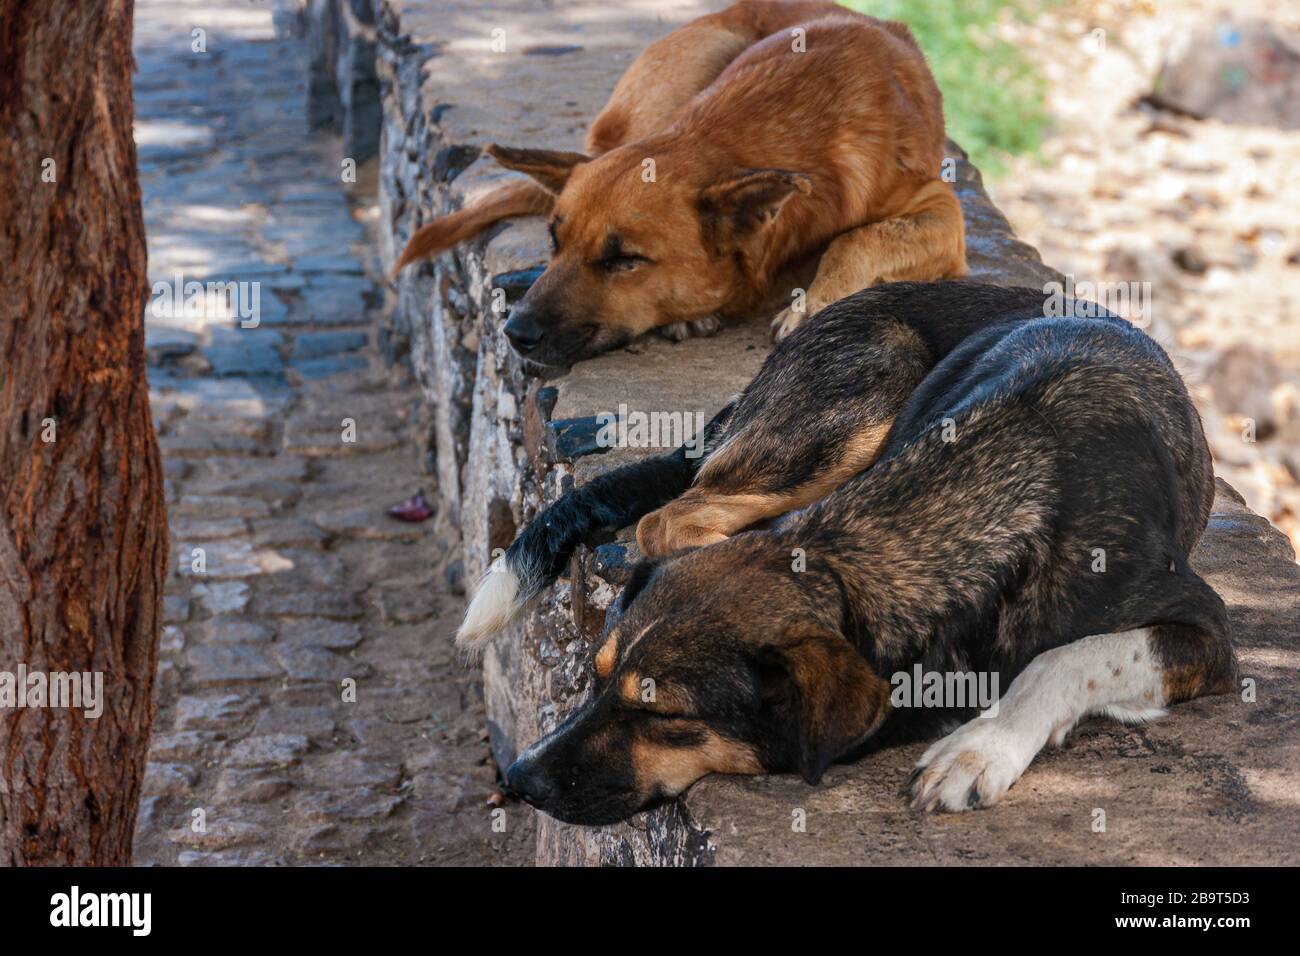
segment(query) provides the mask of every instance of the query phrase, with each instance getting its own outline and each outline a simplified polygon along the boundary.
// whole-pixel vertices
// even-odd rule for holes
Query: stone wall
[[[300,10],[301,23],[310,42],[309,87],[307,109],[309,123],[313,128],[330,127],[340,130],[343,141],[343,155],[361,164],[375,158],[380,150],[381,102],[376,66],[375,0],[294,0]]]
[[[438,483],[443,530],[460,549],[464,580],[477,580],[494,548],[506,546],[537,510],[571,487],[640,453],[594,447],[594,415],[618,409],[696,411],[708,418],[751,377],[767,352],[766,327],[758,322],[729,327],[715,337],[674,344],[654,337],[580,366],[553,382],[526,378],[500,334],[507,306],[523,294],[546,260],[545,229],[538,219],[503,224],[466,247],[405,271],[390,290],[396,355],[408,355],[433,413],[427,451]],[[486,143],[581,149],[583,132],[623,69],[648,41],[717,4],[632,2],[610,18],[609,5],[569,0],[504,0],[488,8],[469,3],[375,0],[373,38],[382,107],[379,178],[384,263],[390,267],[410,233],[429,218],[460,206],[509,176],[479,154]],[[905,748],[857,766],[833,769],[826,786],[812,790],[793,778],[709,779],[676,803],[621,826],[577,829],[539,818],[539,863],[697,864],[715,862],[927,862],[975,859],[1040,862],[1052,855],[1041,839],[1007,841],[997,808],[956,831],[949,823],[917,821],[905,812],[896,791],[916,754]],[[517,631],[498,641],[483,660],[492,747],[502,767],[525,745],[555,725],[587,690],[591,656],[607,608],[636,557],[629,528],[612,540],[579,550],[564,578]],[[967,224],[972,274],[989,282],[1038,286],[1060,277],[1014,236],[958,148],[950,144]],[[1208,561],[1232,564],[1228,531],[1266,542],[1267,572],[1295,609],[1298,584],[1286,545],[1270,528],[1241,520],[1210,536]],[[1058,841],[1071,862],[1163,859],[1174,852],[1166,840],[1145,856],[1122,842]],[[1240,769],[1203,757],[1174,772],[1241,803]],[[363,0],[310,0],[311,28],[329,36],[341,6],[365,7]],[[1295,613],[1289,621],[1271,616],[1261,640],[1296,645]],[[791,815],[800,809],[823,821],[792,840]],[[1037,809],[1043,827],[1059,826],[1060,805],[1050,801]],[[1277,734],[1270,759],[1293,768],[1297,760]],[[1218,714],[1232,703],[1199,702],[1186,709]],[[1232,846],[1216,832],[1191,846]],[[358,89],[349,75],[334,73],[336,89]],[[1082,763],[1072,773],[1110,772]],[[1247,587],[1249,574],[1219,587]],[[331,61],[357,68],[355,55]],[[1226,497],[1222,509],[1242,509]]]

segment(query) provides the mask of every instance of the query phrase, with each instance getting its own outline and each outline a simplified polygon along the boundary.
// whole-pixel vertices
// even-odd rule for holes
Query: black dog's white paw
[[[999,722],[997,718],[977,717],[935,743],[922,756],[907,783],[912,795],[911,807],[928,812],[942,810],[957,812],[991,806],[999,801],[1020,777],[1033,759],[1039,748],[1011,725]]]

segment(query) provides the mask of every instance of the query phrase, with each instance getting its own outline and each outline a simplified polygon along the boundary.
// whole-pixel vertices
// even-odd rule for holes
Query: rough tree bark
[[[161,466],[148,403],[143,341],[143,309],[147,288],[144,233],[132,130],[132,0],[0,0],[0,682],[24,665],[29,672],[100,672],[103,680],[103,715],[93,719],[80,708],[0,708],[0,864],[128,864],[153,714],[152,694],[168,547]]]

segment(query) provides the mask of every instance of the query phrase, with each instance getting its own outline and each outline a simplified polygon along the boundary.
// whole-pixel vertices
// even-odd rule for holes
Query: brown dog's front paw
[[[777,314],[773,319],[770,325],[770,337],[775,344],[781,342],[803,322],[807,315],[807,311],[797,311],[792,307],[787,307]]]
[[[702,319],[685,322],[680,322],[660,327],[656,330],[663,337],[675,342],[680,342],[693,337],[709,337],[717,333],[722,328],[722,320],[716,316],[708,316]]]
[[[664,522],[660,509],[643,516],[637,524],[635,534],[638,547],[643,557],[653,559],[661,553],[659,548]]]
[[[688,322],[679,322],[668,325],[658,327],[655,331],[662,337],[674,342],[680,342],[692,336]]]
[[[710,337],[714,335],[722,328],[723,322],[721,318],[715,315],[711,315],[702,319],[696,320],[688,323],[692,335],[696,337]]]

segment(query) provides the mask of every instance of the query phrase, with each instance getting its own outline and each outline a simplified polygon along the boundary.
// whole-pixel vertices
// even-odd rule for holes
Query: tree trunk
[[[133,131],[131,0],[0,0],[0,864],[128,864],[153,715],[153,687],[168,545],[160,460],[148,403],[142,323],[148,276]],[[56,674],[86,674],[86,696],[69,708],[53,695],[73,688]],[[95,674],[102,680],[102,715],[92,714]]]

